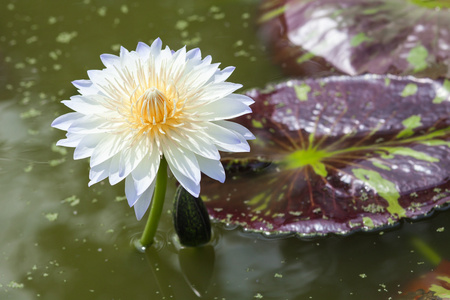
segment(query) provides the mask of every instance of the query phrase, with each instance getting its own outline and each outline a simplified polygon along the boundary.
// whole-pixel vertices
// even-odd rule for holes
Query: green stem
[[[422,240],[416,237],[412,239],[412,242],[416,249],[435,266],[439,265],[442,259],[441,258],[438,253],[437,253],[428,245]]]
[[[141,245],[145,247],[153,243],[154,238],[159,221],[162,211],[164,203],[165,196],[167,183],[167,162],[164,157],[162,157],[156,179],[155,189],[150,210],[149,216],[144,231],[140,240]]]

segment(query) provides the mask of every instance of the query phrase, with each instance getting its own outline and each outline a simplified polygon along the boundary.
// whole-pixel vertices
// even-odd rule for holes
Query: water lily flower
[[[168,47],[162,49],[162,41],[158,38],[149,46],[141,41],[134,52],[121,47],[119,56],[104,54],[100,56],[105,69],[88,71],[89,80],[77,80],[73,82],[79,94],[61,102],[74,111],[60,116],[53,121],[52,126],[67,131],[66,138],[58,141],[57,146],[75,147],[74,159],[90,158],[89,186],[109,177],[111,186],[125,179],[125,193],[130,206],[134,207],[137,219],[141,219],[148,208],[155,188],[155,179],[161,163],[166,161],[171,173],[188,192],[197,197],[200,192],[201,172],[222,183],[225,179],[225,173],[221,163],[219,151],[236,152],[249,152],[247,140],[255,138],[244,126],[225,120],[250,113],[253,100],[246,96],[234,93],[242,85],[226,82],[235,67],[219,68],[219,63],[211,63],[211,56],[202,59],[200,49],[188,50],[184,47],[175,52]]]

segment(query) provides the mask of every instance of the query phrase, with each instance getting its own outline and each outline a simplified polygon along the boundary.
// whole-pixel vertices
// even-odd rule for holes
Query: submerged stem
[[[418,238],[414,238],[413,237],[412,242],[416,249],[435,266],[439,265],[439,264],[442,260],[442,259],[438,253],[434,251],[431,247],[422,240]]]
[[[167,182],[167,162],[164,157],[162,157],[156,179],[155,189],[151,205],[150,210],[149,216],[144,231],[140,240],[141,245],[145,247],[153,243],[154,238],[159,221],[161,215],[165,197]]]

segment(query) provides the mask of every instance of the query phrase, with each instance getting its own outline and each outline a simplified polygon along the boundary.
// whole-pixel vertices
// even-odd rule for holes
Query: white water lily
[[[249,152],[248,140],[254,138],[253,134],[243,126],[226,120],[252,112],[249,106],[254,101],[247,96],[233,93],[242,86],[224,81],[233,73],[234,67],[219,69],[219,63],[211,64],[211,56],[202,59],[200,49],[194,49],[187,52],[185,47],[175,52],[167,47],[163,50],[161,39],[156,39],[151,46],[140,42],[134,52],[121,47],[120,56],[108,54],[100,55],[105,69],[88,71],[89,80],[79,80],[72,82],[80,94],[61,102],[74,111],[61,116],[53,121],[52,126],[67,131],[66,138],[57,142],[58,146],[75,147],[74,159],[90,158],[89,186],[109,177],[109,183],[113,185],[125,179],[125,192],[129,205],[134,207],[137,219],[141,219],[149,206],[155,186],[155,178],[163,155],[171,172],[183,187],[195,197],[199,196],[201,172],[222,183],[225,179],[225,173],[221,163],[219,151],[236,152]]]

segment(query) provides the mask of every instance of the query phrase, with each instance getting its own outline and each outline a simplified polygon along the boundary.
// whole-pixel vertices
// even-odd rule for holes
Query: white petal
[[[218,160],[213,160],[209,159],[199,156],[197,156],[197,160],[199,164],[199,166],[202,172],[211,178],[216,180],[222,183],[225,181],[225,172],[222,163]]]
[[[155,179],[158,170],[160,165],[160,159],[159,152],[155,149],[149,153],[149,157],[145,157],[135,169],[131,173],[134,180],[134,187],[137,194],[142,194]]]
[[[197,154],[205,157],[211,159],[220,159],[220,155],[217,149],[214,144],[212,144],[210,140],[200,131],[193,135],[191,131],[184,134],[181,128],[179,133],[175,131],[171,132],[171,137],[178,140],[179,147],[185,148]]]
[[[121,156],[122,153],[119,153],[115,155],[110,159],[109,176],[109,183],[112,185],[114,185],[124,179],[124,176],[122,179],[119,175],[118,177],[119,171],[119,167]]]
[[[135,212],[137,220],[141,220],[150,205],[152,199],[155,186],[155,182],[153,182],[151,186],[142,194],[134,205]]]
[[[228,82],[222,82],[220,83],[215,83],[208,86],[207,91],[204,96],[205,100],[212,101],[214,101],[223,98],[228,95],[232,93],[238,89],[242,87],[242,85]]]
[[[162,46],[162,42],[160,38],[156,38],[158,39],[155,39],[150,48],[150,52],[154,57],[158,56],[161,51]]]
[[[126,177],[125,182],[125,193],[129,206],[131,207],[135,204],[138,199],[140,195],[137,194],[134,185],[134,180],[132,176],[130,175]]]
[[[105,126],[108,122],[106,120],[95,116],[87,115],[89,116],[82,116],[82,117],[75,120],[70,126],[67,130],[73,133],[85,134],[100,133],[106,132],[107,130]]]
[[[212,122],[204,122],[202,125],[206,128],[205,132],[211,140],[215,143],[220,142],[220,143],[233,144],[239,144],[240,140],[236,134],[232,131],[216,124]]]
[[[65,114],[58,117],[52,122],[51,126],[58,129],[65,130],[67,131],[70,126],[76,121],[83,117],[83,115],[77,112],[71,112],[66,114]]]
[[[192,179],[187,177],[180,173],[177,169],[172,169],[171,167],[171,171],[174,176],[177,180],[189,193],[195,197],[198,197],[200,192],[200,184],[199,182],[195,183]]]
[[[218,150],[228,152],[248,152],[250,151],[250,147],[246,140],[242,137],[240,139],[240,143],[238,144],[233,144],[233,145],[221,143],[217,143],[217,146]]]
[[[143,138],[141,141],[137,143],[133,146],[123,151],[119,168],[119,176],[124,177],[128,176],[139,164],[147,153],[149,151],[145,147],[145,142]]]
[[[199,120],[212,121],[234,118],[246,114],[253,112],[247,105],[242,103],[242,102],[230,99],[221,99],[198,108],[197,110],[200,114],[205,113],[204,115],[199,116]]]
[[[209,81],[210,81],[213,76],[216,72],[218,68],[219,64],[217,63],[211,65],[209,64],[204,66],[202,65],[197,65],[193,67],[193,70],[186,74],[184,80],[181,84],[186,87],[190,90],[194,90],[199,88],[205,85]]]
[[[223,120],[221,121],[215,121],[214,123],[218,125],[231,130],[239,134],[245,138],[247,140],[251,140],[255,139],[255,136],[245,127],[237,123]]]
[[[105,161],[113,156],[123,149],[126,145],[124,142],[124,136],[120,134],[109,134],[104,137],[98,144],[93,152],[91,156],[90,165],[92,167],[101,163]]]
[[[105,74],[108,74],[104,71],[107,69],[103,70],[88,70],[87,73],[89,78],[92,83],[92,84],[97,86],[100,85],[107,84],[107,82],[105,80]]]
[[[174,144],[167,140],[166,144],[162,144],[163,148],[164,157],[165,157],[171,170],[177,169],[180,173],[189,178],[196,183],[199,183],[201,178],[200,170],[195,156],[192,152],[188,151],[184,151],[180,149]]]
[[[89,187],[103,180],[108,177],[109,173],[109,168],[111,160],[108,160],[98,165],[91,168],[89,173],[89,177],[90,181],[88,184]]]
[[[114,185],[121,181],[131,173],[131,167],[126,170],[123,166],[130,166],[127,164],[123,162],[129,158],[129,154],[130,152],[127,148],[127,150],[121,152],[117,154],[112,158],[110,170],[109,175],[109,181],[111,185]]]
[[[195,53],[191,54],[191,51],[187,52],[186,63],[186,71],[189,75],[190,82],[194,82],[195,84],[195,81],[199,74],[211,68],[213,72],[208,78],[210,78],[218,69],[219,63],[213,65],[212,69],[211,66],[211,57],[209,56],[202,60],[201,59],[201,54],[199,48],[197,53]],[[190,56],[192,55],[196,55],[192,58]]]
[[[125,47],[121,46],[120,49],[120,56],[119,54],[120,58],[124,59],[122,58],[124,57],[130,53]]]
[[[230,152],[247,152],[251,149],[248,144],[242,136],[236,134],[232,131],[223,127],[217,125],[211,122],[206,122],[204,127],[207,127],[206,133],[208,134],[210,139],[214,142],[219,150]]]
[[[173,55],[172,59],[172,63],[169,67],[168,69],[171,71],[173,77],[176,74],[181,74],[180,72],[185,68],[186,62],[186,47],[184,47],[180,49]]]
[[[165,49],[161,50],[157,56],[153,56],[155,57],[155,63],[154,61],[155,67],[155,71],[158,76],[160,76],[163,68],[164,67],[169,63],[172,58],[172,53],[170,49],[171,48],[166,47]]]
[[[142,42],[139,42],[137,46],[136,51],[140,56],[140,57],[144,59],[148,58],[150,54],[150,49],[152,48],[146,44]]]
[[[73,147],[75,147],[80,143],[81,139],[85,137],[85,135],[79,134],[73,134],[69,132],[69,133],[66,134],[67,139],[62,139],[58,141],[57,140],[56,146]]]
[[[109,174],[110,183],[113,185],[121,181],[131,173],[141,162],[147,152],[143,147],[144,143],[142,139],[140,142],[131,147],[127,147],[113,157],[120,156],[117,162],[113,160],[111,164],[110,175]],[[143,193],[138,190],[138,194]],[[147,185],[143,190],[149,186]]]
[[[201,52],[199,48],[196,48],[192,49],[186,53],[186,59],[188,60],[192,60],[197,61],[201,59]]]
[[[79,93],[83,95],[90,95],[97,94],[100,92],[99,91],[95,85],[94,86],[91,80],[76,80],[71,83],[77,88]]]
[[[121,72],[128,71],[132,74],[133,74],[131,80],[127,81],[128,82],[134,82],[136,77],[136,69],[141,59],[139,55],[136,51],[131,51],[131,52],[126,49],[122,47],[121,46],[120,58]]]
[[[72,81],[72,83],[77,89],[88,88],[92,86],[92,82],[89,80],[81,79],[83,80],[76,80]]]
[[[61,102],[73,110],[78,112],[84,115],[99,114],[103,114],[109,112],[109,110],[99,103],[107,100],[103,96],[99,95],[93,95],[89,96],[72,96],[70,100],[65,100]]]
[[[245,95],[239,94],[231,94],[229,95],[224,98],[229,99],[230,99],[242,102],[244,104],[248,105],[248,106],[254,103],[254,100],[251,98]]]
[[[89,135],[85,135],[81,140],[75,150],[73,156],[75,160],[90,157],[94,151],[96,147],[105,136],[104,134],[91,134]]]
[[[209,55],[208,55],[202,60],[202,64],[211,64],[212,60],[212,57]]]
[[[127,72],[134,68],[134,63],[129,66],[125,66],[123,62],[124,58],[121,57],[120,68],[116,68],[112,67],[101,70],[88,70],[87,72],[90,79],[95,87],[100,91],[99,93],[106,95],[113,99],[128,98],[131,93],[134,90],[135,86],[130,86],[134,83],[134,79],[124,80],[121,74],[126,71]],[[133,82],[129,82],[132,80]]]
[[[229,66],[220,71],[217,71],[215,75],[214,76],[214,82],[223,82],[227,79],[229,78],[229,77],[235,69],[235,67]]]
[[[112,67],[120,62],[120,60],[118,56],[110,54],[103,54],[99,56],[103,64],[107,67]]]

